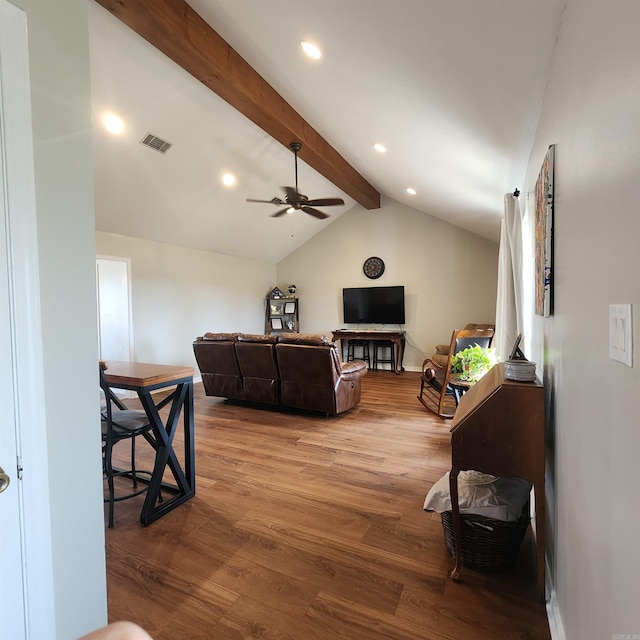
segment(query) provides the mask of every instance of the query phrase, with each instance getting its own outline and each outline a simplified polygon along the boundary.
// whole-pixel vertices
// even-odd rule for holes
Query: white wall
[[[342,287],[405,285],[407,344],[404,361],[406,370],[418,370],[426,354],[431,355],[436,344],[448,343],[453,329],[462,327],[469,322],[493,323],[495,319],[498,245],[398,202],[382,197],[381,209],[369,211],[357,206],[352,209],[278,264],[278,284],[283,290],[291,283],[297,284],[300,301],[300,323],[302,332],[331,334],[332,330],[345,326],[342,319]],[[382,277],[376,280],[366,279],[362,270],[363,263],[369,256],[379,256],[384,260],[386,269]]]
[[[534,360],[542,364],[550,418],[548,428],[551,503],[556,520],[550,557],[557,604],[567,638],[635,637],[640,631],[640,546],[637,541],[640,528],[638,456],[640,451],[640,374],[637,348],[633,369],[608,358],[608,304],[633,303],[635,316],[634,329],[637,344],[640,312],[639,256],[640,220],[637,209],[640,198],[640,3],[612,1],[604,2],[570,2],[565,13],[542,114],[527,174],[526,191],[532,191],[547,146],[556,143],[555,200],[555,315],[547,319],[534,318]]]
[[[56,627],[49,637],[70,640],[106,622],[106,598],[100,431],[98,413],[95,263],[90,97],[86,0],[59,0],[52,2],[37,0],[12,0],[27,13],[28,27],[33,124],[43,349],[47,430]]]
[[[271,264],[98,231],[95,236],[97,254],[131,259],[134,360],[195,366],[192,349],[192,340],[207,331],[264,332],[264,297],[276,284],[284,291],[292,283],[297,285],[300,299],[300,322],[302,332],[331,334],[331,330],[342,326],[342,288],[346,286],[383,286],[393,284],[405,284],[408,341],[404,367],[416,370],[437,343],[448,343],[452,330],[470,322],[494,322],[497,267],[497,245],[397,202],[383,198],[381,210],[369,211],[356,206],[276,266]],[[386,271],[379,280],[367,280],[362,271],[362,264],[372,254],[385,259]]]
[[[272,264],[102,232],[95,233],[98,254],[131,259],[134,360],[154,363],[196,366],[192,346],[193,339],[208,331],[264,333],[265,295],[275,286],[276,266]]]

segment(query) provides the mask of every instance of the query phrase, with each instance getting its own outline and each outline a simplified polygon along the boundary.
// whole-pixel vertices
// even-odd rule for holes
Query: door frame
[[[26,626],[26,638],[50,638],[55,627],[54,590],[49,495],[47,429],[44,401],[44,376],[38,259],[37,229],[28,47],[27,20],[25,12],[6,0],[0,0],[0,63],[2,136],[0,142],[0,151],[3,155],[4,205],[3,222],[5,226],[7,251],[10,257],[2,274],[9,288],[10,339],[13,353],[11,366],[16,411],[14,423],[4,428],[15,428],[18,459],[15,480],[18,484],[21,500],[21,521],[13,524],[8,532],[22,538],[24,594],[24,615]],[[13,576],[3,576],[3,581],[10,582]]]

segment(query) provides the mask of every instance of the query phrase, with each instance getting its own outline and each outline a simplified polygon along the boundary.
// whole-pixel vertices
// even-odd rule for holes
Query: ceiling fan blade
[[[317,218],[322,219],[329,217],[328,214],[326,214],[318,210],[311,207],[305,206],[301,206],[301,210]]]
[[[340,198],[324,198],[322,199],[318,199],[308,200],[306,204],[310,206],[326,206],[345,205],[344,200]]]
[[[246,200],[247,202],[262,203],[268,203],[277,205],[281,206],[287,203],[285,202],[279,198],[275,197],[270,200],[265,200],[251,199],[247,198]]]
[[[283,215],[289,211],[290,210],[290,206],[287,206],[287,207],[276,212],[269,217],[279,217]]]

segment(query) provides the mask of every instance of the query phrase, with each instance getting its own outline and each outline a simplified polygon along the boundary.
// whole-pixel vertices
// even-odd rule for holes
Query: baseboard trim
[[[546,604],[547,617],[551,636],[551,640],[566,640],[566,636],[558,603],[549,565],[545,561],[546,590],[548,597]]]
[[[556,597],[555,591],[552,591],[549,601],[547,603],[547,616],[552,640],[566,640],[566,637]]]

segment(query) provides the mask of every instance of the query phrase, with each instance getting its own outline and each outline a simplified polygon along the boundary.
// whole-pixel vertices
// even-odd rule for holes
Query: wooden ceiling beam
[[[309,124],[224,40],[183,0],[95,0],[101,5],[155,47],[196,78],[275,139],[286,146],[295,141],[302,143],[299,157],[365,208],[375,209],[380,207],[380,194]]]

